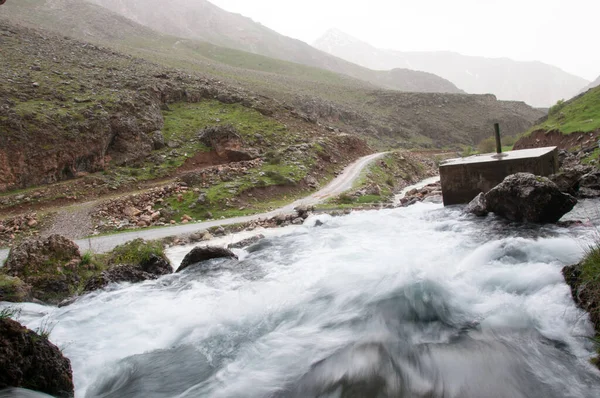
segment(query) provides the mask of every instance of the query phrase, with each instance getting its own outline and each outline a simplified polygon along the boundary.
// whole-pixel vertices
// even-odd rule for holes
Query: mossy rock
[[[12,249],[7,259],[4,271],[6,276],[17,277],[23,284],[31,286],[31,297],[18,293],[15,297],[24,300],[32,298],[51,304],[57,304],[66,298],[81,291],[86,280],[96,273],[101,271],[95,263],[82,264],[82,259],[77,244],[57,234],[44,239],[39,238],[27,240]],[[18,288],[20,284],[13,279],[5,279],[6,284]],[[26,289],[22,284],[19,289]]]
[[[21,302],[28,301],[31,297],[31,286],[22,281],[20,278],[11,276],[1,273],[0,274],[0,301],[13,302]]]

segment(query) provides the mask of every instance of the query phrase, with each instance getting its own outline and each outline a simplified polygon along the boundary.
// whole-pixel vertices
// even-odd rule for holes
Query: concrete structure
[[[476,155],[471,157],[452,159],[445,162],[440,166],[440,173],[444,206],[468,203],[480,193],[487,192],[500,183],[509,175],[520,172],[527,172],[542,176],[548,176],[558,172],[558,152],[556,147],[547,147],[506,152],[499,155],[495,154]]]

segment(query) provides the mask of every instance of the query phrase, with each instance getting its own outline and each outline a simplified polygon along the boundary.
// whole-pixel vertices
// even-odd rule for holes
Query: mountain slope
[[[383,88],[396,89],[401,91],[461,93],[455,85],[444,79],[429,73],[398,68],[394,71],[375,71],[354,64],[318,50],[301,41],[284,36],[243,16],[225,11],[205,0],[190,1],[186,0],[171,0],[166,7],[164,1],[154,0],[89,0],[141,24],[161,32],[175,36],[206,41],[221,46],[240,50],[340,73],[372,83]]]
[[[298,118],[308,120],[316,126],[320,124],[336,130],[368,137],[373,147],[387,149],[391,146],[410,148],[473,145],[491,133],[490,129],[494,121],[503,122],[505,134],[513,135],[528,130],[544,113],[523,103],[498,101],[493,96],[483,95],[408,93],[378,89],[375,85],[340,74],[188,39],[183,39],[158,33],[101,7],[76,0],[24,0],[20,2],[10,2],[0,8],[0,18],[29,25],[53,30],[111,48],[120,52],[175,69],[184,74],[196,74],[213,78],[230,87],[241,87],[254,93],[255,98],[270,98],[288,109],[292,109]]]
[[[551,108],[547,116],[538,121],[537,125],[531,128],[515,145],[515,149],[520,149],[547,146],[556,146],[560,148],[569,150],[574,149],[580,150],[585,149],[587,153],[594,149],[592,157],[596,162],[599,157],[598,140],[600,136],[600,86],[597,86],[567,101],[558,103]]]
[[[503,100],[519,100],[538,107],[547,107],[564,98],[570,98],[589,82],[584,79],[567,73],[553,66],[537,62],[519,62],[504,58],[488,58],[468,56],[450,52],[403,52],[379,49],[333,28],[314,43],[315,47],[344,59],[372,69],[388,69],[402,67],[429,72],[446,78],[468,93],[491,93]]]
[[[582,93],[587,91],[593,88],[600,86],[600,75],[597,79],[592,82],[581,91]]]

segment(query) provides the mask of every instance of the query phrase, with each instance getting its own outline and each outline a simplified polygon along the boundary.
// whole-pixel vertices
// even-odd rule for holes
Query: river
[[[593,353],[593,329],[585,314],[576,308],[560,272],[563,265],[577,262],[596,235],[592,227],[520,226],[491,217],[480,219],[463,214],[460,207],[443,208],[440,204],[420,203],[407,208],[353,213],[344,217],[317,216],[324,224],[316,227],[312,216],[305,225],[266,231],[266,238],[248,250],[237,250],[241,260],[213,260],[208,273],[192,269],[138,285],[123,285],[87,296],[63,309],[23,303],[21,321],[33,329],[43,322],[54,325],[51,338],[72,361],[77,397],[345,397],[432,397],[436,398],[527,397],[600,397],[600,373],[588,363]],[[168,256],[177,264],[190,247],[169,248]]]

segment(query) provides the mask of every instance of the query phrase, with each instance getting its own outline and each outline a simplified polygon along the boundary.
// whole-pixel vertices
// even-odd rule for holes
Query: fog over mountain
[[[461,93],[462,91],[449,81],[427,72],[419,72],[400,68],[396,70],[376,71],[365,68],[316,49],[306,43],[280,34],[242,15],[226,11],[205,0],[170,0],[167,7],[163,1],[155,0],[88,0],[118,13],[134,21],[158,31],[180,37],[201,40],[218,45],[337,72],[375,84],[380,87],[403,91]]]
[[[490,58],[467,56],[451,52],[405,52],[379,49],[336,29],[330,29],[312,45],[331,54],[366,67],[379,70],[385,70],[393,68],[406,68],[433,73],[449,80],[468,93],[491,93],[504,100],[522,100],[533,106],[547,107],[562,99],[568,99],[575,95],[587,84],[587,80],[568,73],[554,66],[538,62],[520,62],[505,58]]]
[[[595,87],[600,86],[600,76],[592,82],[581,91],[582,92],[584,92]]]

